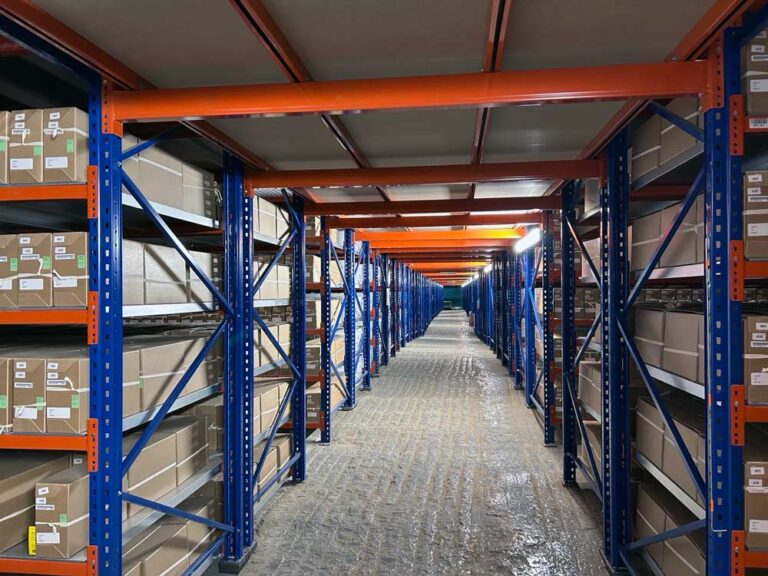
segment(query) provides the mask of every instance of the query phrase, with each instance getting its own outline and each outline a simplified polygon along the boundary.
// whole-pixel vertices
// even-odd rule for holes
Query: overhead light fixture
[[[534,246],[541,241],[541,232],[540,228],[531,228],[526,235],[515,243],[514,247],[515,253],[521,253]]]
[[[475,280],[479,278],[479,274],[477,273],[475,273],[473,277],[474,280],[475,278]]]
[[[489,273],[492,269],[492,264],[488,263],[483,269],[484,274],[485,273]]]

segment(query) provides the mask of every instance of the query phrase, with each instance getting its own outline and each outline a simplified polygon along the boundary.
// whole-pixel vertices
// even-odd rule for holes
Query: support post
[[[294,483],[303,482],[306,478],[306,284],[306,246],[304,212],[304,199],[295,193],[292,197],[293,214],[290,221],[295,232],[292,242],[293,257],[292,262],[292,298],[293,314],[292,318],[291,359],[300,374],[293,374],[293,395],[291,399],[291,407],[293,454],[299,455],[292,468],[292,479]]]
[[[344,261],[347,296],[345,300],[345,336],[345,374],[347,393],[344,409],[349,410],[354,408],[356,404],[356,376],[355,371],[356,349],[356,336],[355,332],[356,322],[355,310],[356,306],[356,281],[354,273],[355,267],[354,231],[350,229],[344,229]]]
[[[363,367],[363,377],[362,390],[371,391],[371,296],[370,261],[370,251],[368,241],[363,241],[361,246],[362,276],[362,317]]]
[[[333,298],[330,271],[332,257],[331,252],[331,237],[326,217],[321,217],[321,320],[322,324],[321,341],[321,411],[323,415],[323,426],[321,432],[321,444],[327,444],[331,442],[332,415],[331,384],[334,372],[331,366],[332,359],[333,329],[335,319],[332,310],[332,302]],[[334,260],[333,265],[337,265]]]
[[[551,278],[554,257],[553,250],[553,216],[552,211],[544,211],[542,225],[542,276],[543,310],[541,321],[543,330],[542,338],[543,342],[542,375],[544,419],[544,445],[553,446],[555,442],[554,420],[556,415],[556,403],[553,374],[554,359],[553,316],[553,290]]]
[[[562,206],[560,231],[561,245],[561,303],[562,341],[562,371],[561,388],[563,397],[562,404],[563,481],[566,486],[576,485],[576,463],[575,459],[577,447],[576,413],[574,408],[576,399],[571,397],[571,384],[576,382],[576,371],[574,365],[576,340],[574,306],[575,282],[574,259],[575,255],[574,244],[568,225],[575,217],[574,197],[575,193],[575,186],[573,182],[568,182],[561,191]]]

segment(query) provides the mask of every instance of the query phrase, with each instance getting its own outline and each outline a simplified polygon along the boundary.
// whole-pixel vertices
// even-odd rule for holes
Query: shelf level
[[[0,310],[0,325],[85,325],[88,320],[88,313],[87,309],[70,309],[43,308],[37,309],[11,310],[12,309]]]
[[[54,201],[61,200],[87,200],[88,196],[88,185],[85,183],[61,183],[57,184],[10,185],[0,186],[0,202]]]
[[[690,511],[699,519],[704,519],[706,514],[704,508],[686,493],[655,465],[643,455],[635,450],[634,453],[634,458],[637,463],[648,472],[686,507]]]

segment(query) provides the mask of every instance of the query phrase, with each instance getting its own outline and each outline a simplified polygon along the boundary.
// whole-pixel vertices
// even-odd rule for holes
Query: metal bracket
[[[731,272],[730,277],[730,297],[731,301],[743,302],[744,292],[744,248],[742,240],[732,240],[730,243],[730,248],[729,252]]]
[[[735,384],[730,386],[731,394],[731,444],[734,446],[743,446],[745,439],[746,409],[746,392],[745,385]]]
[[[98,471],[98,420],[94,418],[89,418],[87,422],[87,437],[86,441],[87,453],[87,464],[88,472],[94,472]]]
[[[94,345],[98,343],[98,318],[99,314],[98,303],[98,291],[89,291],[88,294],[87,321],[87,345]]]
[[[745,126],[744,103],[742,94],[732,94],[729,100],[729,138],[730,154],[734,156],[743,156],[744,152],[744,138]]]
[[[96,219],[98,216],[98,166],[89,165],[87,168],[87,186],[86,190],[87,204],[87,219]]]
[[[733,530],[731,533],[731,576],[744,576],[746,568],[743,556],[745,551],[746,543],[745,533],[741,530]]]

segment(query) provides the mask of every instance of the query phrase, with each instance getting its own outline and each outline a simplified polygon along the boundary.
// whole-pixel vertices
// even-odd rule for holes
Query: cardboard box
[[[672,237],[666,249],[661,256],[659,263],[659,267],[670,267],[694,264],[697,260],[697,243],[696,239],[697,225],[696,203],[694,204],[686,215],[676,233]],[[681,204],[675,204],[662,210],[660,214],[660,240],[671,226],[680,208]]]
[[[596,362],[583,360],[579,363],[578,390],[578,396],[582,403],[588,406],[595,413],[600,414],[602,410],[601,377],[601,362]]]
[[[138,348],[124,345],[123,358],[123,416],[125,417],[141,412],[141,368],[140,353]]]
[[[182,161],[155,146],[138,153],[139,166],[140,190],[149,201],[173,208],[183,209],[182,196],[183,185],[182,174]]]
[[[580,448],[580,458],[588,471],[592,474],[592,470],[586,446],[588,441],[597,467],[598,473],[601,477],[602,473],[602,427],[600,423],[596,421],[585,421],[586,438],[582,438]]]
[[[136,537],[123,548],[123,567],[134,566],[137,562],[141,563],[141,576],[155,575],[160,576],[180,576],[186,572],[189,567],[188,536],[187,523],[182,522],[178,523],[161,523],[150,527]]]
[[[214,397],[195,405],[192,412],[195,416],[204,417],[207,423],[207,438],[208,448],[213,451],[222,451],[224,448],[224,424],[223,401],[223,395],[218,395]]]
[[[138,305],[143,305],[146,303],[144,290],[144,246],[142,243],[129,240],[124,240],[122,246],[123,274],[123,306]]]
[[[702,331],[702,327],[704,319],[703,314],[667,311],[665,316],[664,345],[662,363],[662,368],[665,370],[694,382],[698,381],[699,371],[699,335]]]
[[[10,118],[8,161],[9,165],[8,182],[12,184],[33,184],[43,182],[43,136],[42,132],[43,122],[43,111],[38,109],[11,111]]]
[[[67,108],[53,108],[43,110],[43,157],[44,163],[43,178],[45,182],[85,182],[87,178],[87,171],[89,152],[88,146],[89,120],[88,113],[73,107]]]
[[[0,111],[0,184],[8,184],[8,166],[9,128],[10,114],[6,111]]]
[[[664,164],[697,145],[697,140],[667,120],[660,118],[660,164]],[[667,104],[666,109],[696,126],[701,126],[699,111],[699,99],[694,96],[674,99]]]
[[[89,481],[87,465],[81,464],[56,473],[37,482],[35,489],[35,530],[36,556],[44,558],[70,558],[88,545]]]
[[[699,406],[693,402],[676,402],[668,401],[667,405],[680,435],[700,473],[704,476],[706,452],[705,435],[706,425],[703,406]],[[688,495],[703,506],[703,501],[699,495],[682,459],[669,430],[665,428],[662,471]]]
[[[52,237],[50,233],[34,233],[18,235],[19,247],[18,274],[19,279],[17,301],[19,308],[28,308],[51,307],[53,302],[51,264],[52,250]]]
[[[18,236],[14,234],[12,235],[0,235],[0,308],[16,308],[18,304],[18,278],[17,280],[19,251]]]
[[[747,399],[747,404],[768,404],[768,316],[745,315],[743,324],[744,338],[743,343],[744,365],[744,380],[746,385]]]
[[[279,388],[274,382],[255,386],[254,392],[254,396],[260,398],[260,433],[270,429],[276,418],[280,403]]]
[[[0,552],[27,540],[28,526],[33,525],[35,520],[35,483],[70,466],[70,458],[68,454],[53,455],[37,452],[12,451],[0,454]]]
[[[768,259],[768,208],[768,172],[754,171],[745,173],[744,180],[743,215],[744,245],[744,255],[746,259],[759,260]]]
[[[634,335],[636,346],[642,357],[647,364],[652,366],[661,367],[663,362],[665,323],[666,314],[664,310],[660,309],[642,308],[637,307],[634,312]]]
[[[635,538],[639,539],[659,534],[665,532],[666,512],[655,496],[659,487],[641,482],[637,490],[635,533]],[[663,564],[664,545],[662,541],[658,543],[650,545],[646,549],[660,569]]]
[[[743,91],[745,99],[746,114],[753,115],[768,113],[768,38],[764,29],[748,42],[742,51],[742,67]]]
[[[266,483],[276,475],[278,468],[277,448],[271,447],[266,457],[261,471],[258,477],[257,484],[257,490],[260,491],[265,487]],[[265,443],[261,443],[255,447],[255,454],[261,454],[265,446]],[[254,458],[255,466],[257,463],[259,458]]]
[[[208,278],[212,280],[219,290],[222,290],[223,280],[223,263],[221,255],[194,251],[190,253],[195,262],[197,263]],[[214,295],[197,275],[192,268],[188,267],[188,301],[191,303],[211,303],[216,301]]]
[[[88,234],[84,232],[71,232],[69,233],[53,233],[52,238],[53,252],[52,273],[53,295],[53,306],[59,308],[86,308],[88,301],[88,280],[89,276],[88,263]]]
[[[187,302],[187,269],[186,262],[175,248],[150,244],[144,244],[144,288],[146,304],[178,304]]]
[[[46,399],[45,382],[45,360],[38,355],[26,357],[22,356],[13,359],[13,431],[19,433],[46,433],[45,418]]]
[[[658,245],[660,240],[662,231],[661,224],[661,212],[656,212],[634,220],[632,228],[631,256],[630,267],[631,270],[643,270],[650,260]]]
[[[88,350],[84,348],[79,357],[73,357],[73,353],[63,357],[53,356],[46,359],[45,372],[46,431],[50,433],[79,434],[86,432],[89,413],[89,368],[90,362]]]
[[[706,537],[703,530],[697,530],[680,537],[669,539],[664,542],[664,560],[663,569],[665,574],[685,576],[699,576],[706,573],[706,562],[704,552],[706,544]],[[665,525],[665,531],[669,531],[689,523],[695,519],[692,513],[675,500],[670,499],[666,509],[667,513]]]
[[[257,232],[268,237],[273,238],[277,238],[277,221],[276,208],[274,204],[263,198],[258,198],[258,215]]]
[[[289,217],[288,213],[281,208],[277,208],[276,213],[276,237],[281,238],[289,231],[290,227],[289,221]]]
[[[174,432],[169,430],[157,430],[150,438],[126,474],[123,478],[123,490],[144,498],[157,499],[176,487],[176,436]],[[122,442],[122,454],[126,456],[140,436],[142,432],[136,432],[124,436]],[[144,508],[128,502],[127,507],[127,517],[133,516]]]
[[[221,218],[221,196],[212,173],[182,162],[182,209],[191,213],[217,220]]]
[[[583,215],[589,215],[598,210],[600,206],[600,188],[598,179],[589,179],[584,181],[584,206]]]
[[[12,432],[13,428],[12,388],[13,374],[13,359],[0,357],[0,434],[6,434]]]
[[[191,521],[187,521],[187,552],[190,564],[194,562],[213,542],[217,530],[200,523]],[[215,519],[217,514],[217,506],[213,499],[208,497],[194,496],[179,504],[179,509],[203,518],[211,519]],[[165,523],[177,524],[181,522],[181,518],[169,516]]]
[[[292,448],[292,434],[277,434],[274,439],[272,445],[277,451],[277,465],[278,469],[282,468],[290,459],[293,453]]]
[[[644,175],[658,167],[660,163],[660,149],[661,121],[659,115],[653,115],[648,119],[636,130],[632,136],[631,161],[631,177],[634,180]]]
[[[659,469],[661,470],[663,465],[664,443],[664,435],[665,429],[664,422],[660,414],[651,400],[646,398],[639,398],[636,407],[636,449]]]
[[[205,418],[196,416],[173,416],[164,420],[158,429],[166,433],[173,433],[176,438],[176,453],[175,457],[176,467],[176,485],[181,485],[206,466],[208,462],[207,424]]]

